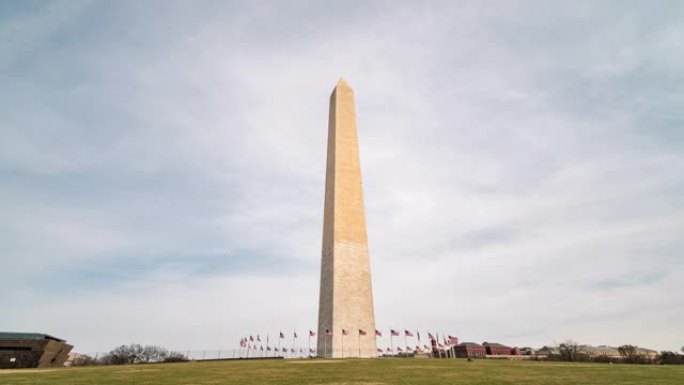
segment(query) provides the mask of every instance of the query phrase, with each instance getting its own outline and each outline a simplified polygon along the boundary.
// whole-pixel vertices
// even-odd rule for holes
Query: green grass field
[[[90,385],[125,384],[186,384],[190,385],[217,384],[425,384],[564,384],[599,385],[618,384],[622,385],[635,384],[655,385],[660,384],[684,384],[684,366],[589,364],[583,363],[533,362],[498,360],[477,360],[470,362],[461,359],[453,360],[419,359],[376,359],[372,360],[298,360],[198,362],[167,364],[9,371],[0,371],[0,384],[6,385],[25,384],[68,385],[86,384]]]

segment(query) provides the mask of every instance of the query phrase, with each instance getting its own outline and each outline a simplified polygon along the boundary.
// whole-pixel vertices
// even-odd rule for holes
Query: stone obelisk
[[[361,176],[353,89],[341,78],[330,96],[329,113],[324,217],[317,350],[319,356],[336,358],[359,357],[376,357],[375,323],[363,194]]]

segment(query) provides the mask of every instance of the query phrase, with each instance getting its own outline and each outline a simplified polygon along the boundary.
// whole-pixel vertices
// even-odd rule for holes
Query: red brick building
[[[481,345],[483,346],[485,350],[487,355],[511,355],[513,350],[509,347],[498,343],[493,343],[485,342]]]
[[[464,358],[479,357],[485,357],[487,353],[485,347],[476,343],[468,342],[463,342],[453,347],[454,352],[456,357]]]

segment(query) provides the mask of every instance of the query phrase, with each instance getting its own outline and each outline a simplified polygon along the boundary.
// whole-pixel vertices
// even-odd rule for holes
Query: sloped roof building
[[[0,369],[15,368],[37,368],[62,367],[67,359],[69,353],[73,347],[64,340],[46,334],[36,333],[0,332]]]

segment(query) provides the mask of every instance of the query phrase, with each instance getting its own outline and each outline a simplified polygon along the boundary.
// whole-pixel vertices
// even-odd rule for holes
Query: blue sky
[[[341,75],[355,88],[377,321],[379,329],[404,328],[450,333],[466,340],[537,346],[571,339],[590,344],[631,343],[662,350],[682,347],[684,247],[684,6],[679,2],[331,2],[9,1],[0,3],[0,319],[0,329],[46,332],[67,338],[80,352],[102,351],[127,342],[158,344],[179,350],[233,348],[243,334],[315,329],[320,261],[328,95]]]

